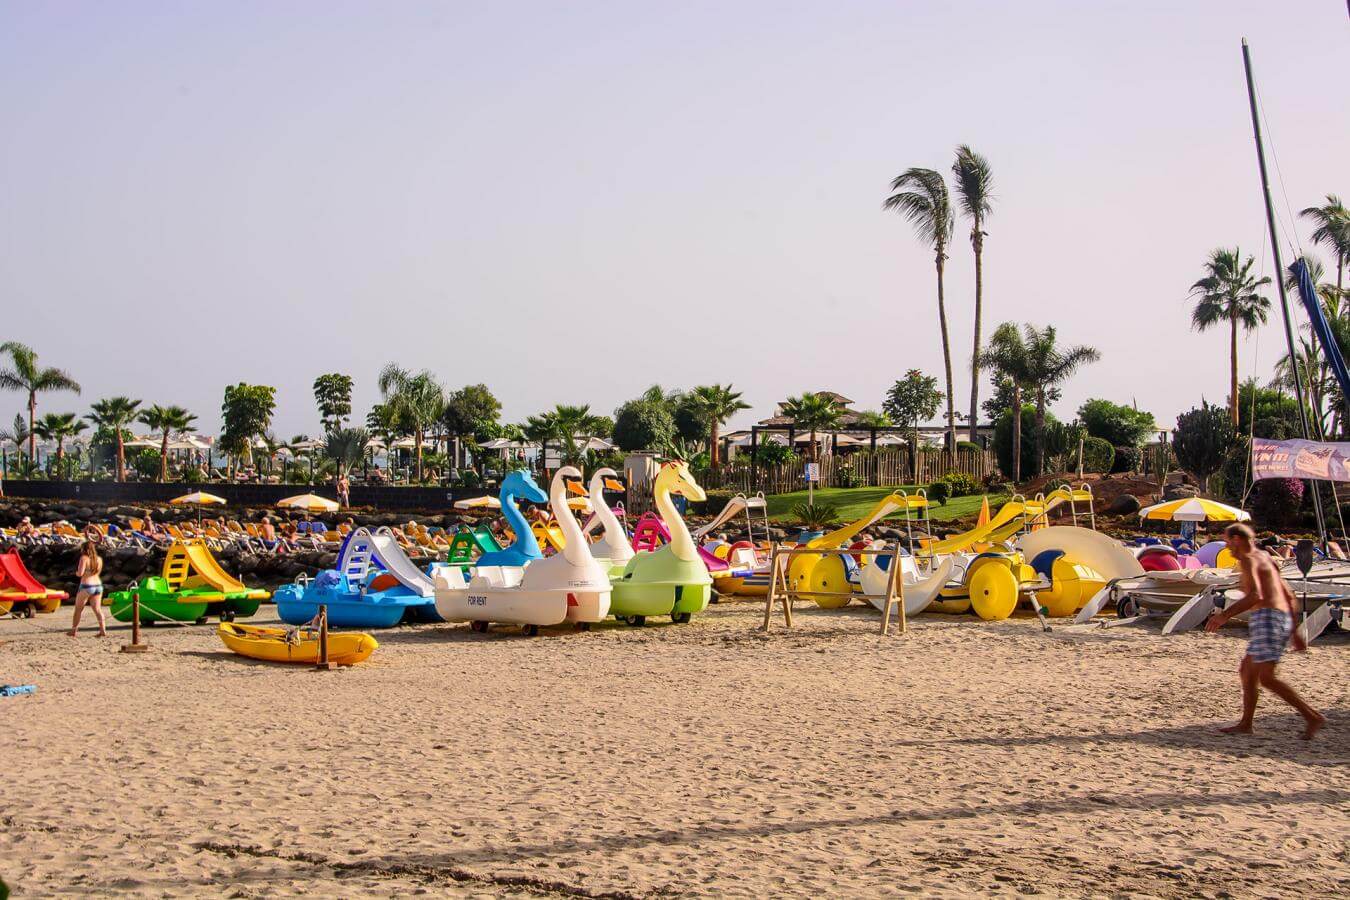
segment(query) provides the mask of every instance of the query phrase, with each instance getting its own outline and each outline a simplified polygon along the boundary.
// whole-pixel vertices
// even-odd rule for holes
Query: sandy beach
[[[1299,741],[1297,719],[1264,696],[1254,737],[1231,738],[1214,731],[1236,717],[1235,669],[1246,630],[1165,638],[1146,628],[1041,632],[1034,620],[916,619],[905,636],[880,636],[871,610],[821,611],[800,604],[793,632],[758,633],[759,605],[723,603],[687,626],[549,633],[537,640],[452,626],[404,627],[379,634],[381,649],[363,666],[326,673],[249,661],[225,652],[211,627],[149,629],[150,654],[122,656],[123,625],[104,640],[58,633],[70,610],[28,621],[0,620],[0,683],[37,683],[35,696],[0,699],[8,772],[0,815],[0,872],[20,898],[111,893],[150,896],[562,895],[583,897],[964,894],[1219,896],[1344,896],[1350,889],[1350,682],[1345,678],[1350,641],[1337,634],[1287,661],[1287,676],[1332,718],[1315,743]]]

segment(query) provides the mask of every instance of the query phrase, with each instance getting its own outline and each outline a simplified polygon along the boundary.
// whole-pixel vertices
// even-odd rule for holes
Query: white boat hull
[[[917,615],[929,606],[947,583],[956,560],[949,555],[936,565],[931,574],[925,578],[920,577],[913,557],[901,557],[900,562],[904,604],[906,617]],[[877,595],[884,595],[888,585],[888,572],[870,562],[860,573],[860,581],[864,592],[870,595],[869,601],[876,609],[884,611],[884,601]]]

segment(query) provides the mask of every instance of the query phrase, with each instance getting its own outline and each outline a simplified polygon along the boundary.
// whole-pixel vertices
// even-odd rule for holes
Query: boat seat
[[[1065,555],[1064,551],[1060,549],[1047,549],[1036,555],[1030,564],[1033,570],[1047,580],[1052,580],[1053,564],[1057,560]]]

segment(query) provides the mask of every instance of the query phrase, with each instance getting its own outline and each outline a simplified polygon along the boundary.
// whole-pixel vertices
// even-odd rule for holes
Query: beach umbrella
[[[197,519],[199,534],[201,529],[201,507],[206,506],[222,506],[228,503],[225,499],[216,495],[201,491],[197,491],[178,497],[169,500],[170,505],[196,505],[198,514]]]
[[[457,501],[453,504],[455,509],[479,509],[483,508],[492,509],[501,509],[501,504],[497,497],[485,495],[485,496],[476,497]]]
[[[1143,520],[1189,522],[1213,521],[1220,522],[1249,521],[1251,517],[1246,511],[1211,500],[1198,497],[1192,497],[1163,502],[1145,508],[1140,511],[1140,516]]]
[[[173,499],[168,502],[172,505],[191,505],[204,506],[225,505],[228,501],[216,495],[201,491],[196,491]]]
[[[340,508],[338,503],[311,493],[284,498],[276,504],[279,508],[299,509],[311,512],[335,512]]]

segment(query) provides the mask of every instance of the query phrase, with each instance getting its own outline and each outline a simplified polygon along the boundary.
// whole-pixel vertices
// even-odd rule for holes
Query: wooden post
[[[319,658],[316,664],[316,670],[325,671],[336,669],[337,665],[329,660],[328,649],[328,617],[326,604],[320,604],[318,613],[319,623]]]
[[[882,635],[889,634],[889,625],[892,606],[898,603],[899,607],[899,629],[902,634],[907,631],[907,621],[904,604],[903,593],[903,583],[898,577],[898,572],[900,561],[900,553],[898,547],[891,551],[891,564],[888,571],[887,584],[883,609],[883,616],[881,630]],[[901,589],[897,600],[897,585]]]
[[[121,646],[120,652],[127,653],[137,653],[149,651],[148,644],[142,642],[141,637],[139,591],[134,589],[132,604],[132,642]],[[101,602],[101,597],[97,597],[95,602]]]
[[[779,581],[779,548],[777,542],[771,542],[770,550],[771,568],[771,580],[765,603],[764,617],[761,630],[768,631],[770,623],[773,605],[777,597]]]

